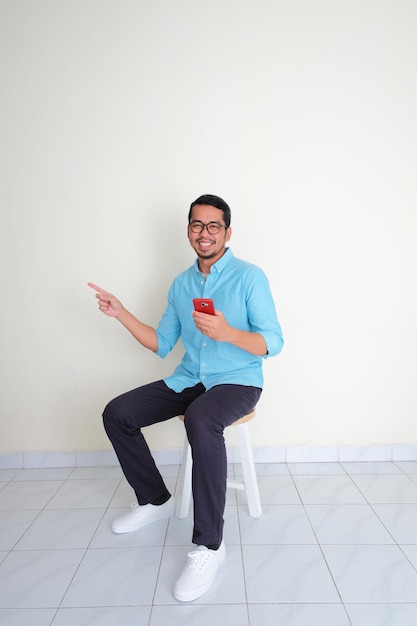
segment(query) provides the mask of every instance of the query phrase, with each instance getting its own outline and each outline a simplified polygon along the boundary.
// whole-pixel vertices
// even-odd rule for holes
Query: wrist
[[[122,306],[120,310],[121,311],[116,312],[115,317],[117,320],[123,322],[124,318],[125,320],[128,314],[129,315],[131,314]]]

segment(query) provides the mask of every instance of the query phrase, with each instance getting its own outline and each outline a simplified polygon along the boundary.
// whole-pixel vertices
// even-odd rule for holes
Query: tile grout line
[[[293,476],[291,475],[292,480],[295,488],[300,499],[300,501],[307,519],[313,533],[316,539],[318,548],[319,548],[328,571],[335,588],[339,597],[341,606],[343,606],[346,616],[349,622],[352,626],[352,621],[351,623],[350,617],[344,603],[340,592],[330,568],[323,550],[321,543],[320,543],[314,528],[312,524],[304,503]]]

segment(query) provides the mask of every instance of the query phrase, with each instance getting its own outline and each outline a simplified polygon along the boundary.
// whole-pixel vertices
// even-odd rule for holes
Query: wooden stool
[[[255,468],[252,449],[248,422],[255,416],[255,409],[232,424],[237,430],[238,443],[243,476],[243,482],[233,481],[227,481],[227,488],[241,489],[246,491],[248,506],[250,516],[258,518],[262,515],[262,510]],[[184,518],[188,516],[191,496],[191,483],[192,463],[191,448],[188,441],[187,434],[185,437],[182,460],[179,474],[176,499],[176,516],[180,519]],[[184,421],[184,416],[178,416],[181,421]]]

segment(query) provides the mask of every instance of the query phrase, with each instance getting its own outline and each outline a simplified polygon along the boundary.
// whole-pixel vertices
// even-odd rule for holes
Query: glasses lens
[[[222,226],[215,222],[212,222],[207,225],[207,229],[210,235],[211,234],[218,234]]]
[[[196,221],[195,222],[191,222],[190,225],[191,231],[195,233],[201,233],[204,227],[204,224],[200,222]]]

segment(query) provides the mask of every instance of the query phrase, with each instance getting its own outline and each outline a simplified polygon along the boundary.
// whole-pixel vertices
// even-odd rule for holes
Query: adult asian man
[[[164,357],[170,352],[180,337],[185,349],[184,357],[171,376],[135,389],[116,398],[108,404],[103,413],[104,426],[117,455],[126,478],[136,493],[137,500],[130,512],[113,522],[112,530],[117,533],[134,531],[153,521],[167,518],[174,513],[174,502],[164,483],[141,431],[144,427],[182,414],[193,457],[192,485],[194,508],[193,542],[198,547],[189,553],[187,562],[174,587],[174,598],[187,602],[197,599],[210,588],[226,553],[223,537],[223,520],[226,492],[227,459],[223,434],[224,428],[251,411],[259,399],[263,387],[262,364],[264,358],[278,354],[283,347],[283,339],[268,281],[262,269],[235,257],[227,245],[232,235],[230,208],[222,198],[214,195],[202,195],[190,205],[188,219],[188,239],[197,256],[195,263],[174,279],[168,294],[168,303],[157,328],[143,323],[127,310],[115,296],[93,284],[100,309],[106,315],[117,318],[143,346]],[[215,306],[215,315],[192,311],[192,302],[195,297],[213,298]]]

